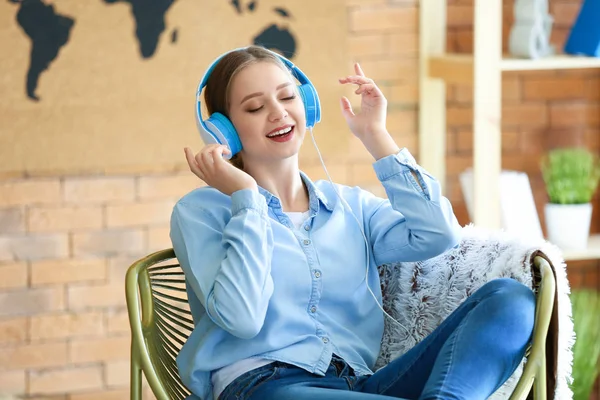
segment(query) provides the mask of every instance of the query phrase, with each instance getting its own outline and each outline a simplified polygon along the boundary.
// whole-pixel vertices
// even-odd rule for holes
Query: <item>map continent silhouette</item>
[[[71,16],[59,14],[52,4],[48,4],[41,0],[7,0],[12,3],[18,4],[18,10],[16,16],[16,21],[31,42],[29,65],[26,75],[25,90],[27,97],[33,101],[39,101],[40,97],[36,93],[40,76],[58,56],[61,50],[68,42],[75,24],[75,19]],[[101,0],[107,4],[122,2],[128,3],[131,7],[131,11],[135,24],[135,35],[138,42],[139,53],[143,59],[148,59],[153,57],[157,50],[160,37],[166,28],[165,19],[167,11],[177,0]],[[279,53],[292,60],[296,53],[296,39],[294,34],[285,27],[274,22],[269,24],[258,33],[251,38],[253,44],[261,45]],[[238,14],[248,15],[256,11],[259,5],[259,0],[254,0],[243,6],[239,0],[227,0]],[[293,18],[289,11],[281,7],[277,7],[272,10],[277,17],[287,19]],[[170,35],[170,43],[176,43],[179,32],[175,28]]]

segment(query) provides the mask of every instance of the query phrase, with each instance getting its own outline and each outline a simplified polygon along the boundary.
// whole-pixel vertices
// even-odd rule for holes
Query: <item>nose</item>
[[[276,102],[272,107],[269,114],[269,120],[273,122],[281,120],[287,117],[288,113],[283,104]]]

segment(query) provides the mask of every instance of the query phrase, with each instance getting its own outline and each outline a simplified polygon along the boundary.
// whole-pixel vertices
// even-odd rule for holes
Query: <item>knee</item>
[[[535,308],[536,300],[533,291],[525,285],[511,278],[498,278],[487,283],[481,287],[482,295],[485,300],[491,317],[496,319],[508,328],[515,333],[522,332],[528,339],[532,332],[535,318]]]

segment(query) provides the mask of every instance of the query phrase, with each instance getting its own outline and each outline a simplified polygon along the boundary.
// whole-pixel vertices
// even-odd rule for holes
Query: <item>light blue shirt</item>
[[[210,372],[240,360],[253,357],[290,363],[318,375],[325,375],[333,352],[345,359],[359,375],[370,374],[378,355],[384,327],[383,314],[366,285],[367,248],[355,216],[361,224],[369,244],[370,258],[368,284],[380,305],[382,300],[377,266],[385,263],[428,259],[442,253],[458,244],[460,229],[449,202],[441,193],[439,183],[418,165],[408,150],[404,149],[397,154],[380,159],[373,164],[377,177],[384,187],[389,199],[383,199],[357,187],[335,186],[348,205],[341,203],[329,181],[312,182],[305,174],[301,176],[308,189],[310,218],[297,230],[283,211],[279,199],[267,191],[240,190],[228,196],[211,187],[198,188],[185,196],[174,207],[171,222],[171,238],[176,255],[186,276],[187,288],[195,328],[176,359],[182,381],[195,395],[207,400],[212,397]]]

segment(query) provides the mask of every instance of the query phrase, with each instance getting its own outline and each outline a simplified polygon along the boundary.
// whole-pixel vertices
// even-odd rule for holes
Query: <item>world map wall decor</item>
[[[323,121],[314,132],[321,150],[333,155],[347,150],[344,140],[349,141],[345,123],[339,111],[339,97],[345,93],[337,78],[351,71],[351,63],[346,56],[348,9],[337,2],[311,0],[0,0],[0,93],[0,174],[118,173],[125,171],[162,171],[185,167],[182,148],[188,146],[199,149],[202,144],[194,120],[195,89],[207,65],[224,51],[252,44],[260,44],[287,56],[300,66],[318,88],[323,108]],[[311,145],[302,150],[316,157]]]

